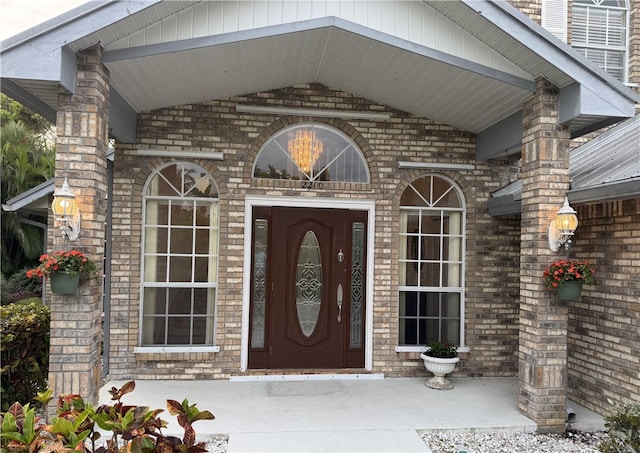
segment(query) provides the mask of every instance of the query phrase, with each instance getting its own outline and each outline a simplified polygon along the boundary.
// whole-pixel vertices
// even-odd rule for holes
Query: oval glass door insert
[[[313,231],[307,231],[302,242],[298,255],[298,259],[296,269],[296,304],[298,321],[303,334],[308,338],[312,335],[318,322],[322,297],[322,266],[320,248],[317,237]]]

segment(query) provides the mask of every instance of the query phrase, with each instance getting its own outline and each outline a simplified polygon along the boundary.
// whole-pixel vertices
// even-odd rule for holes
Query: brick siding
[[[628,200],[576,206],[580,223],[576,231],[573,255],[589,261],[596,269],[597,285],[583,288],[583,295],[580,301],[571,303],[569,318],[569,393],[570,398],[601,414],[607,414],[612,408],[608,400],[618,403],[640,402],[640,374],[639,370],[640,344],[640,199]]]
[[[440,173],[452,179],[463,191],[467,209],[466,343],[472,351],[465,356],[457,375],[476,376],[514,376],[517,370],[519,221],[493,219],[486,211],[486,202],[491,192],[509,182],[509,172],[515,162],[507,160],[481,162],[475,161],[475,140],[473,135],[316,84],[310,84],[221,101],[176,107],[140,114],[138,126],[139,144],[116,146],[113,210],[113,241],[110,372],[112,377],[191,379],[225,378],[239,373],[241,345],[242,279],[244,248],[244,201],[246,195],[293,196],[374,200],[376,204],[375,254],[373,292],[374,306],[373,371],[390,376],[422,376],[426,373],[417,353],[396,353],[397,339],[398,207],[401,193],[412,180],[430,172],[398,169],[398,160],[474,164],[473,171],[445,171]],[[143,185],[154,169],[167,161],[161,158],[136,156],[137,148],[170,149],[201,149],[224,153],[223,161],[194,160],[212,174],[219,188],[221,203],[220,250],[226,250],[220,261],[216,343],[221,349],[216,353],[133,354],[139,335],[139,301],[142,205]],[[322,190],[303,190],[290,181],[256,180],[251,177],[252,164],[262,144],[275,132],[285,126],[310,119],[304,118],[235,113],[236,103],[390,113],[391,118],[387,121],[314,119],[339,129],[351,137],[363,151],[371,171],[371,184],[326,183]],[[494,283],[497,274],[502,281],[498,288]]]

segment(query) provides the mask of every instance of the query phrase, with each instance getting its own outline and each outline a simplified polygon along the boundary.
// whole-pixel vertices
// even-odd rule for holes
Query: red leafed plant
[[[559,260],[550,264],[543,274],[545,285],[549,291],[555,291],[560,286],[566,282],[571,281],[580,281],[586,285],[595,285],[596,283],[594,276],[595,269],[591,267],[587,261],[567,260]]]

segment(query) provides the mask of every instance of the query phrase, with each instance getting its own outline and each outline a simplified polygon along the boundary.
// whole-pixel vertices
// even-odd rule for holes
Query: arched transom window
[[[297,124],[297,125],[283,129],[269,139],[261,149],[255,161],[253,173],[254,178],[282,179],[289,180],[312,181],[352,182],[366,183],[370,182],[369,172],[366,162],[362,153],[352,140],[341,132],[326,125],[314,124]]]
[[[200,166],[190,163],[174,163],[159,169],[148,179],[144,193],[143,210],[144,239],[143,243],[142,308],[141,346],[214,346],[214,323],[218,270],[219,199],[217,187],[211,175]]]
[[[439,341],[462,345],[462,335],[464,230],[464,207],[461,195],[452,183],[441,177],[433,175],[423,177],[413,181],[402,194],[400,205],[399,276],[399,346],[424,346],[431,342]]]

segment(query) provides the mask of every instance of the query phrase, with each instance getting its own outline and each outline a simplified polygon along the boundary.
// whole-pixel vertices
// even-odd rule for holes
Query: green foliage
[[[2,305],[23,300],[30,297],[41,297],[42,293],[42,282],[28,277],[26,273],[26,269],[22,269],[7,278],[3,278],[3,282]]]
[[[612,413],[605,418],[605,425],[608,430],[608,440],[602,442],[599,447],[599,450],[604,453],[640,453],[640,403],[619,406]]]
[[[0,307],[0,322],[1,330],[0,335],[1,391],[2,409],[6,409],[9,403],[15,401],[25,404],[31,400],[40,390],[46,389],[48,370],[49,346],[50,312],[49,308],[40,304],[12,304]]]
[[[122,403],[121,398],[135,389],[135,381],[130,381],[118,389],[114,387],[110,391],[114,405],[103,405],[96,409],[89,405],[78,395],[60,395],[57,404],[57,415],[50,424],[41,421],[29,406],[16,403],[2,416],[2,451],[25,451],[29,452],[75,450],[98,453],[134,452],[193,453],[206,452],[204,444],[195,442],[196,434],[191,424],[198,420],[212,420],[216,418],[208,411],[199,411],[195,405],[190,405],[186,399],[181,404],[173,400],[167,400],[167,406],[170,413],[177,416],[179,424],[186,430],[183,440],[170,436],[163,435],[161,430],[167,426],[167,422],[157,417],[163,410],[151,410],[145,406],[129,406]],[[37,394],[36,399],[45,406],[51,399],[52,390]],[[111,432],[112,437],[105,440],[104,445],[98,445],[102,434],[96,429],[96,425],[103,430]]]
[[[428,350],[424,352],[424,354],[431,357],[442,358],[454,358],[458,356],[457,350],[454,344],[447,343],[437,342],[433,342],[428,344]]]
[[[47,135],[49,130],[52,126],[52,123],[48,120],[40,115],[33,112],[18,102],[12,99],[4,94],[0,94],[0,123],[4,124],[10,121],[19,122],[23,123],[32,133],[43,135]]]
[[[55,148],[38,135],[26,127],[21,122],[9,121],[2,123],[0,133],[2,140],[2,148],[0,156],[0,202],[4,204],[7,200],[24,192],[53,177],[55,166]],[[24,219],[46,225],[46,217],[35,215],[19,215],[14,212],[6,212],[2,211],[0,215],[1,223],[1,237],[2,269],[6,276],[12,274],[22,267],[33,262],[42,253],[44,245],[44,230],[20,220]]]
[[[35,410],[29,407],[29,403],[23,406],[15,402],[3,416],[1,434],[3,451],[12,450],[34,452],[38,451],[42,443],[39,434],[40,429],[39,420],[36,416]]]
[[[7,283],[7,279],[4,275],[0,273],[0,301],[1,305],[5,305],[11,302],[11,292],[9,288]]]

